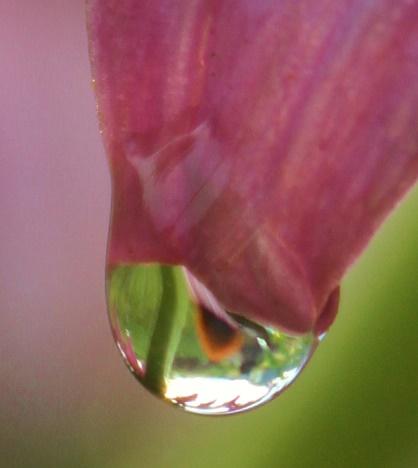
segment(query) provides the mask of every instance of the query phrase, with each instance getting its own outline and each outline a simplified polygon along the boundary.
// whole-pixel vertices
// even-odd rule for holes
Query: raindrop
[[[249,410],[273,399],[294,381],[317,346],[318,340],[314,335],[292,336],[270,327],[255,323],[239,315],[239,311],[228,311],[224,309],[214,295],[183,266],[145,263],[141,264],[122,264],[109,266],[107,272],[107,285],[108,307],[113,333],[119,349],[130,370],[141,383],[156,396],[189,412],[207,415],[230,414]]]

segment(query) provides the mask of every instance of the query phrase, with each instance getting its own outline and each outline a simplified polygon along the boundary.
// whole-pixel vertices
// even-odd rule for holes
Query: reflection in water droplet
[[[121,265],[108,268],[107,283],[109,314],[114,335],[120,350],[130,370],[146,388],[161,398],[194,413],[215,415],[236,413],[256,407],[274,398],[295,379],[316,347],[317,339],[311,335],[295,337],[287,335],[277,330],[254,323],[238,315],[238,311],[226,312],[211,293],[195,278],[182,267],[156,264]]]

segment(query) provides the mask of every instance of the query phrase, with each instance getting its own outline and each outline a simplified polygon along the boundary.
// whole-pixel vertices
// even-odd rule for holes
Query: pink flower
[[[297,333],[315,329],[319,334],[331,324],[337,309],[339,284],[348,267],[357,258],[388,213],[416,180],[418,172],[418,0],[299,0],[184,0],[89,0],[88,9],[92,61],[104,137],[111,164],[114,195],[109,257],[112,262],[158,261],[185,265],[217,298],[224,307],[241,315]]]

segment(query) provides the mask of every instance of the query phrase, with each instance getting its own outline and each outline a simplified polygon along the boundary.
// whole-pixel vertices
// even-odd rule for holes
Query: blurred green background
[[[0,53],[3,63],[0,92],[0,156],[1,160],[0,183],[0,371],[0,466],[9,467],[173,468],[194,467],[384,467],[418,467],[418,363],[417,354],[418,318],[418,191],[414,190],[385,224],[343,283],[341,308],[336,323],[295,385],[275,401],[249,414],[223,418],[206,418],[184,414],[150,397],[129,374],[112,342],[104,305],[104,254],[108,212],[109,190],[107,170],[97,130],[94,101],[90,91],[82,1],[69,2],[48,0],[15,2],[0,0]]]

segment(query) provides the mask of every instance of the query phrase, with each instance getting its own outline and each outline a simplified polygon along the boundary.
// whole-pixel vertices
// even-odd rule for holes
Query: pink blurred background
[[[17,461],[17,450],[32,452],[47,442],[49,432],[55,436],[50,440],[57,450],[66,450],[63,438],[73,432],[76,441],[80,423],[95,429],[93,437],[100,438],[100,432],[116,411],[128,412],[127,399],[112,405],[112,386],[121,394],[138,393],[115,350],[108,329],[104,298],[104,260],[110,193],[108,173],[96,122],[94,98],[91,90],[84,19],[83,1],[40,0],[36,1],[1,1],[0,6],[0,84],[0,306],[0,450],[3,460]],[[94,410],[94,405],[100,405],[100,412]],[[88,417],[94,412],[94,421]]]

